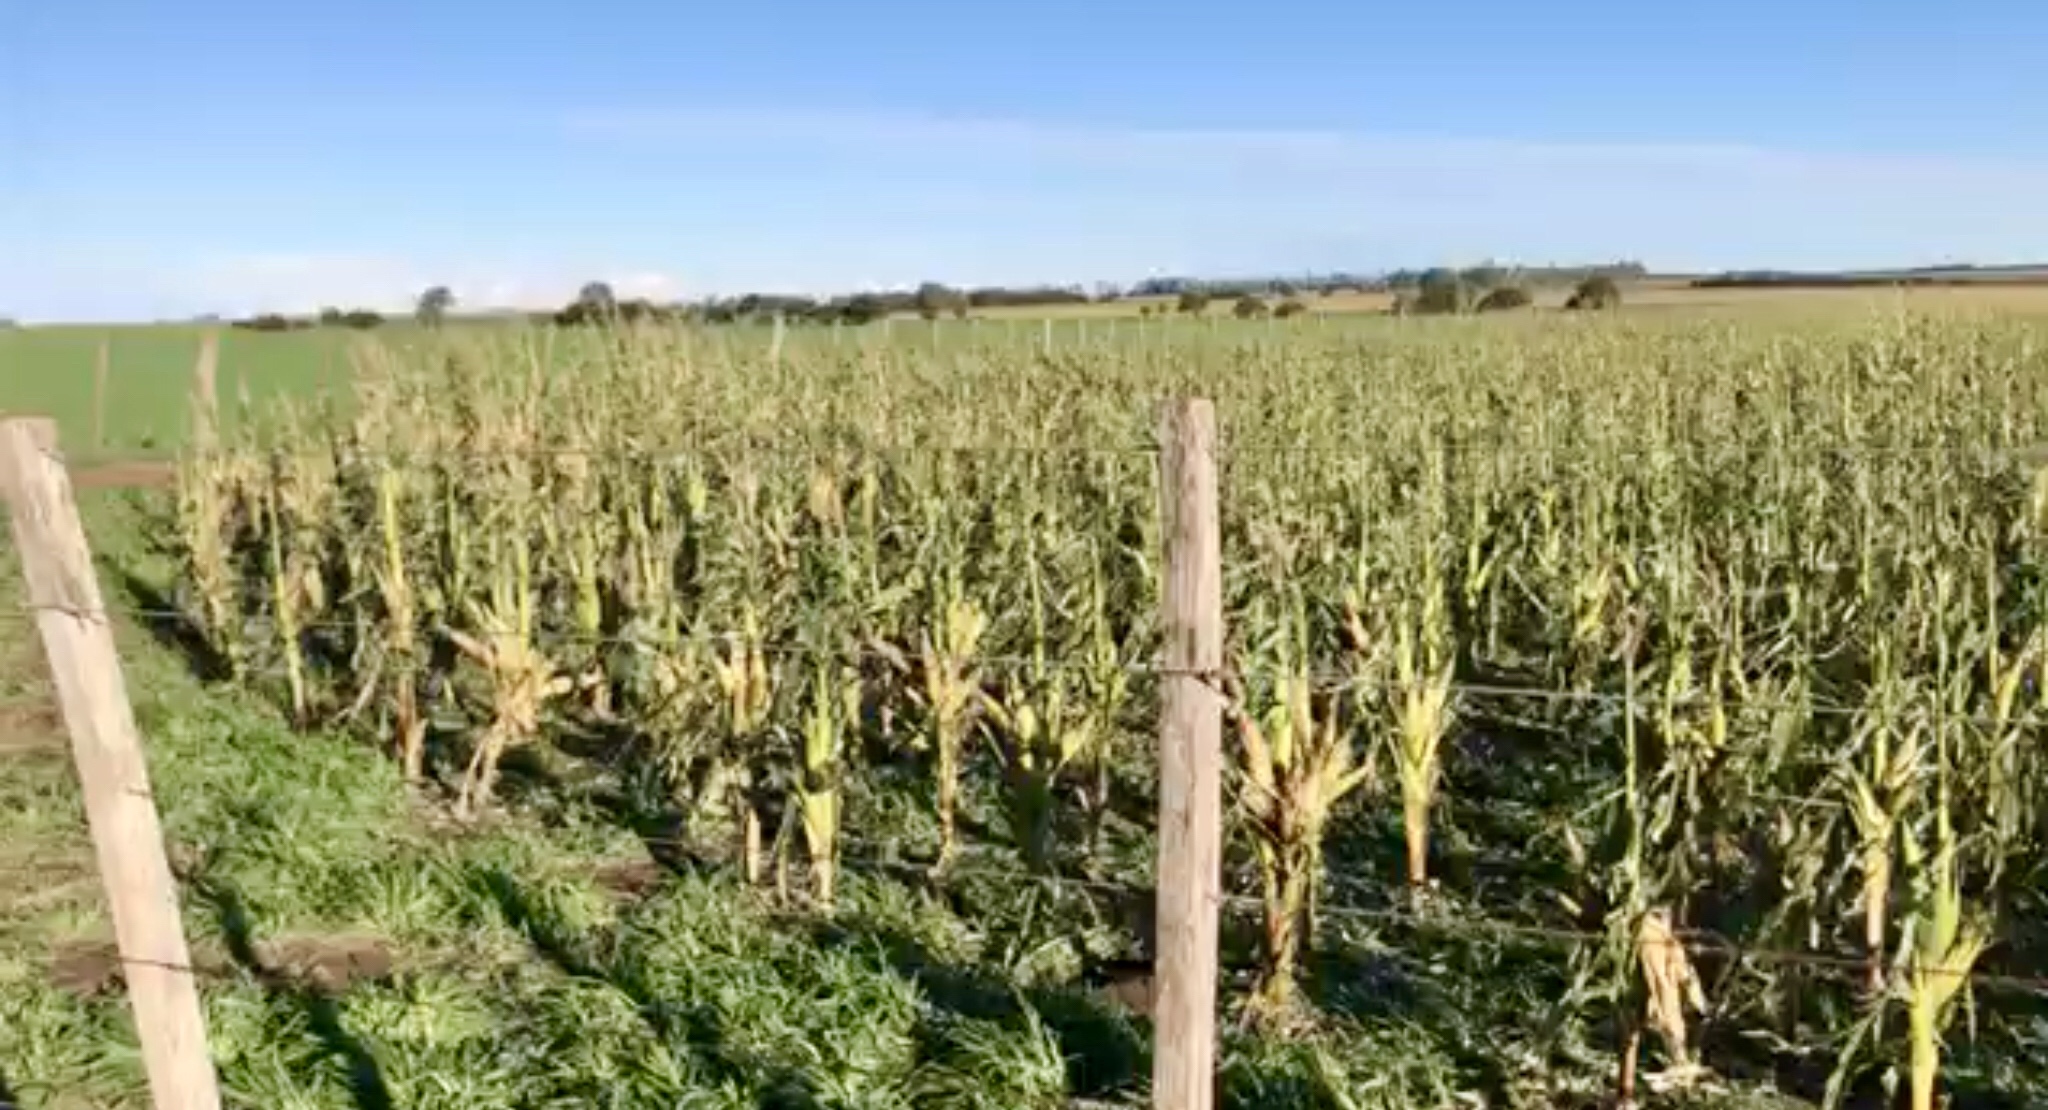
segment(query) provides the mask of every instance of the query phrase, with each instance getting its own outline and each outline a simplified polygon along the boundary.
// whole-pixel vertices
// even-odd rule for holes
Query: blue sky
[[[2048,8],[2017,0],[1930,5],[1889,0],[1727,0],[1711,5],[1471,0],[1455,5],[1131,3],[1040,0],[1017,6],[891,0],[751,6],[617,0],[601,5],[356,0],[349,5],[86,0],[13,6],[0,47],[0,313],[33,319],[114,319],[354,304],[400,307],[425,283],[449,282],[468,303],[554,303],[592,276],[660,297],[765,289],[816,292],[911,283],[1129,280],[1160,272],[1213,274],[1632,256],[1664,268],[1846,266],[2048,259]]]

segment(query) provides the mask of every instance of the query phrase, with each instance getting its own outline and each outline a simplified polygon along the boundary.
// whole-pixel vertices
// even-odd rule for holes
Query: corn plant
[[[1360,760],[1352,734],[1354,724],[1342,711],[1342,690],[1315,688],[1301,636],[1282,631],[1268,654],[1244,668],[1254,677],[1250,684],[1236,683],[1232,695],[1239,742],[1239,804],[1257,859],[1261,881],[1265,959],[1255,1012],[1264,1020],[1281,1021],[1295,1009],[1298,969],[1314,934],[1316,902],[1321,883],[1324,831],[1337,804],[1374,777],[1374,763]]]
[[[849,738],[859,721],[860,687],[857,676],[848,666],[832,664],[821,654],[814,667],[807,712],[802,725],[801,764],[796,780],[795,797],[807,850],[813,897],[818,905],[830,911],[835,902],[845,754]]]

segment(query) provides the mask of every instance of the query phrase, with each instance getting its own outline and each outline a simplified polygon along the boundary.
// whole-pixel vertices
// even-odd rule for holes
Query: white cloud
[[[688,285],[675,275],[660,271],[535,265],[530,263],[428,262],[397,254],[307,251],[265,251],[206,255],[181,262],[125,263],[115,260],[65,267],[61,272],[38,274],[10,304],[24,320],[179,319],[205,314],[240,317],[264,313],[309,314],[325,307],[370,308],[389,313],[410,313],[420,292],[434,285],[449,285],[463,307],[531,310],[558,307],[570,301],[587,280],[608,280],[620,297],[672,301],[691,295]],[[121,291],[110,300],[107,289]]]

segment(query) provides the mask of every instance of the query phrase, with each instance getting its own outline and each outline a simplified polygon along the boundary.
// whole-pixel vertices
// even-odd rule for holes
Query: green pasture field
[[[62,444],[75,456],[93,453],[129,455],[168,451],[182,441],[189,418],[188,400],[194,366],[205,331],[192,326],[110,327],[69,326],[0,331],[0,410],[50,416],[58,420]],[[274,336],[220,328],[221,395],[231,408],[243,386],[257,404],[283,395],[310,396],[344,366],[349,333],[325,329]],[[105,397],[96,398],[97,367],[103,347],[108,358]]]

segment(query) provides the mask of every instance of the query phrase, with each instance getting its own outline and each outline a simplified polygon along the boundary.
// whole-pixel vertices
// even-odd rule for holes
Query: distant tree
[[[1602,310],[1618,308],[1622,302],[1621,290],[1614,279],[1604,274],[1597,274],[1580,282],[1566,303],[1567,310]]]
[[[672,318],[673,313],[645,298],[636,298],[617,303],[614,307],[616,318],[626,322],[646,322],[657,323]]]
[[[1532,296],[1524,287],[1513,285],[1502,285],[1488,291],[1475,305],[1475,311],[1486,312],[1504,311],[1528,307],[1535,302]]]
[[[1178,312],[1189,315],[1200,315],[1205,312],[1209,304],[1210,299],[1207,293],[1197,290],[1190,289],[1182,292],[1179,296],[1176,308]]]
[[[1507,274],[1503,269],[1495,265],[1488,263],[1466,269],[1457,276],[1469,288],[1476,291],[1489,291],[1502,285],[1507,281]]]
[[[1289,318],[1303,314],[1308,311],[1308,307],[1302,300],[1291,298],[1284,301],[1274,309],[1274,315],[1280,318]]]
[[[1061,305],[1087,303],[1088,296],[1078,288],[1038,287],[1018,288],[984,287],[971,290],[967,294],[970,305],[977,307],[1012,306],[1016,307]]]
[[[1274,295],[1284,298],[1294,298],[1300,294],[1301,288],[1298,284],[1285,280],[1280,280],[1273,283],[1271,290]]]
[[[1270,310],[1267,304],[1262,298],[1249,294],[1239,296],[1235,301],[1232,310],[1234,316],[1240,319],[1249,319],[1262,318],[1268,315]]]
[[[936,282],[925,282],[912,295],[912,302],[919,315],[930,321],[948,313],[962,318],[972,299],[969,294]]]
[[[612,322],[622,318],[622,309],[610,284],[600,281],[592,281],[581,287],[575,300],[554,315],[553,322],[558,326],[568,327]],[[627,319],[638,319],[645,315],[649,306],[643,301],[636,303]]]
[[[286,332],[311,327],[313,323],[309,320],[289,318],[279,314],[271,313],[258,315],[244,320],[234,321],[231,326],[238,329],[259,332]]]
[[[1143,304],[1139,306],[1139,315],[1141,318],[1150,317],[1153,312],[1153,306],[1150,304]]]
[[[4,331],[17,329],[20,325],[16,320],[10,317],[0,316],[0,331]]]
[[[1434,269],[1422,275],[1408,309],[1417,314],[1434,315],[1455,314],[1465,310],[1469,301],[1467,288],[1457,274],[1447,269]]]
[[[840,308],[839,316],[846,323],[856,325],[864,324],[889,316],[892,308],[885,299],[875,294],[857,294],[847,299]]]
[[[369,330],[379,327],[386,321],[381,313],[368,309],[355,309],[340,313],[335,323],[345,327],[358,330]]]
[[[332,327],[341,326],[343,321],[343,312],[338,308],[329,306],[320,309],[317,316],[319,324],[324,327]]]
[[[421,325],[429,327],[438,327],[445,319],[448,313],[456,304],[456,299],[452,291],[447,286],[435,286],[422,293],[417,302],[415,310],[415,318]]]

